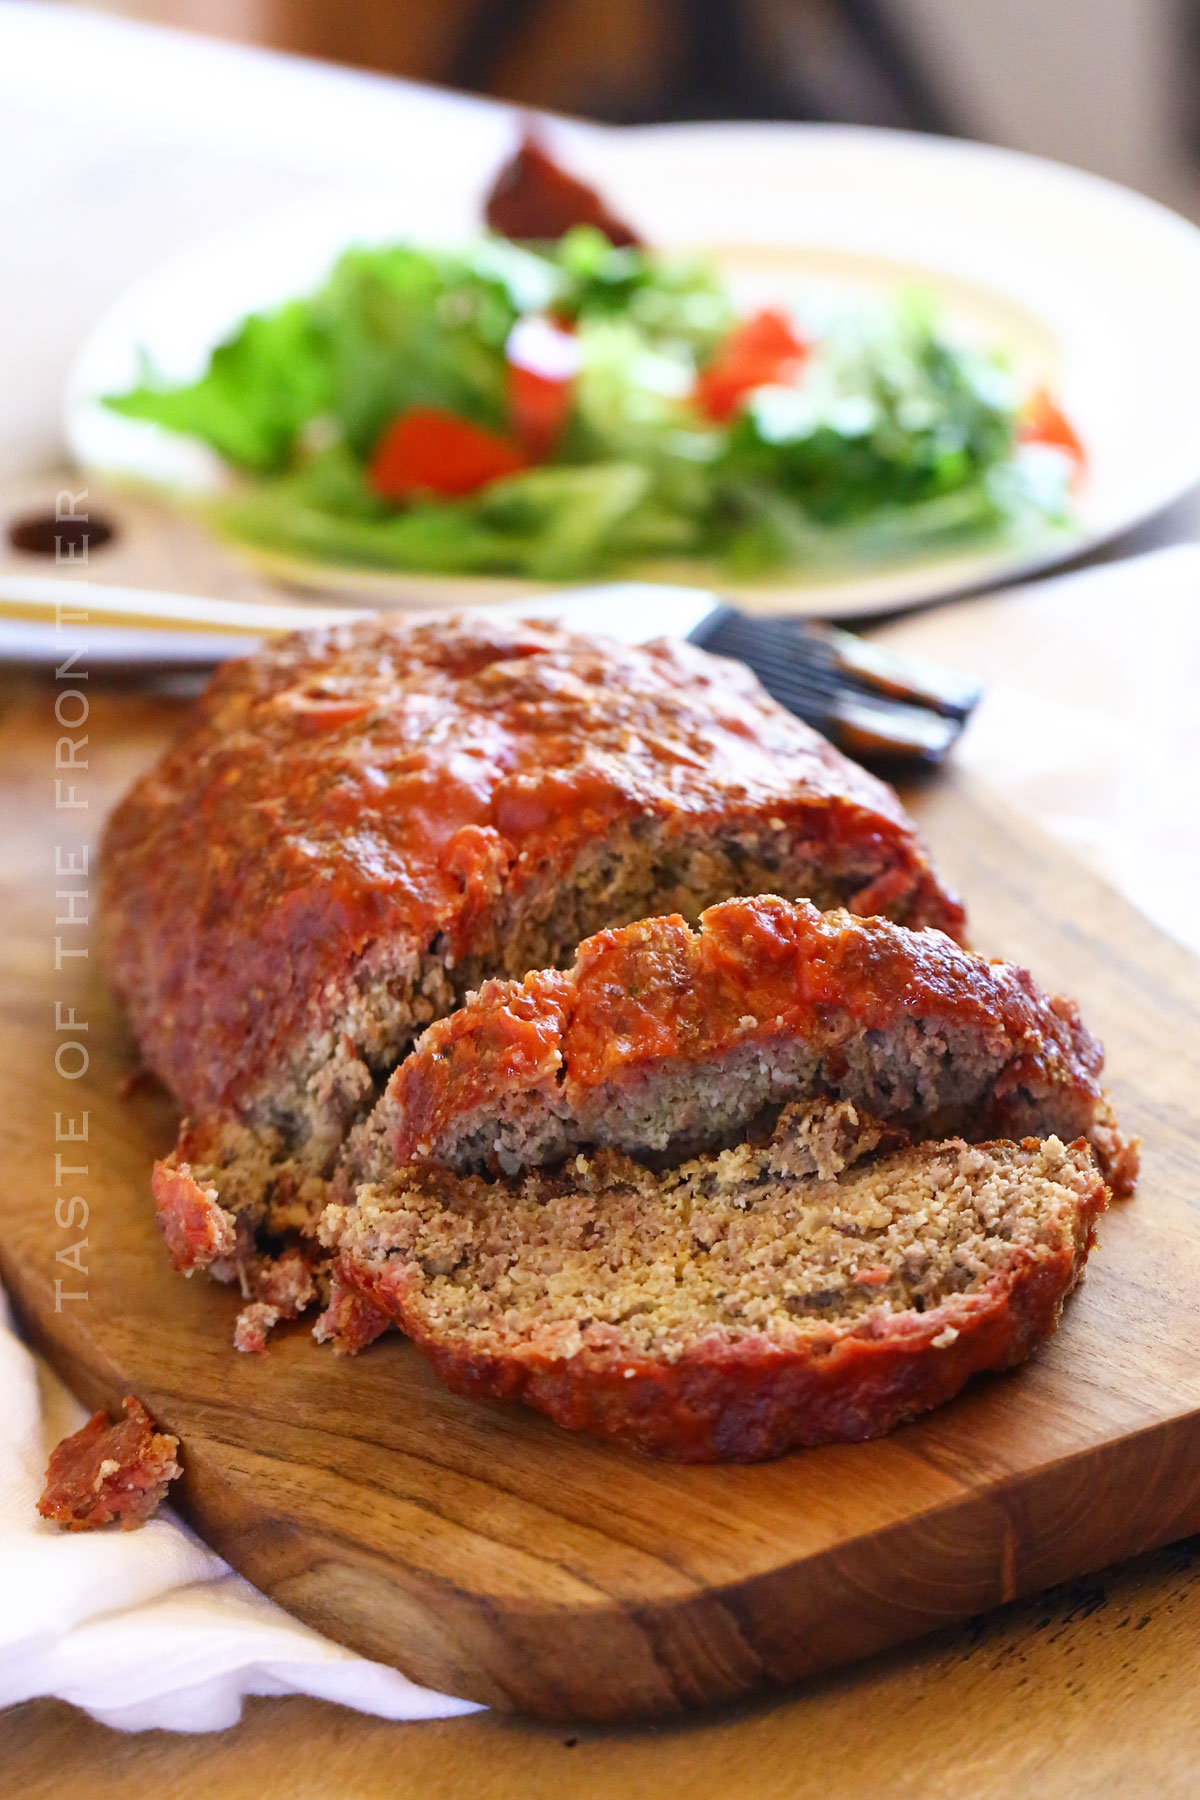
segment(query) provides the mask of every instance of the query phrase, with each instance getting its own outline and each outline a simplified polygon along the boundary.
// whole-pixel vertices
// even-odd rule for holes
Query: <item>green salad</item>
[[[147,365],[133,391],[105,398],[114,411],[204,441],[237,476],[212,507],[219,526],[243,542],[315,560],[399,570],[575,578],[702,558],[739,577],[898,556],[1063,519],[1076,460],[1059,413],[1041,396],[1058,426],[1039,432],[1003,358],[953,339],[928,297],[912,292],[848,307],[815,330],[776,308],[740,317],[716,271],[637,247],[615,246],[595,226],[579,225],[556,243],[522,245],[491,235],[458,252],[401,245],[349,249],[317,292],[245,319],[192,385],[169,386]]]

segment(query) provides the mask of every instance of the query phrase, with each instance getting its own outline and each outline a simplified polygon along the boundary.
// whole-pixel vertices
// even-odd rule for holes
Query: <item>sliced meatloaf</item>
[[[973,955],[944,935],[768,896],[725,901],[706,910],[696,932],[677,914],[602,932],[582,944],[570,971],[540,971],[519,982],[489,982],[460,1009],[429,1028],[393,1076],[381,1102],[353,1140],[350,1167],[361,1178],[384,1178],[396,1162],[431,1161],[461,1172],[553,1163],[582,1146],[610,1148],[641,1157],[673,1158],[734,1140],[761,1111],[795,1099],[835,1096],[920,1135],[1091,1137],[1113,1183],[1127,1189],[1137,1158],[1119,1134],[1098,1083],[1104,1055],[1070,1000],[1046,995],[1023,968]]]
[[[869,1438],[955,1395],[974,1372],[1017,1364],[1055,1330],[1064,1300],[1081,1271],[1108,1193],[1084,1140],[1066,1148],[1057,1138],[971,1145],[960,1139],[887,1150],[896,1135],[844,1102],[786,1107],[765,1145],[743,1144],[660,1172],[612,1151],[577,1155],[558,1169],[495,1180],[410,1164],[325,1216],[324,1233],[339,1255],[339,1281],[404,1329],[451,1386],[467,1395],[525,1401],[566,1427],[614,1438],[653,1454],[693,1461],[756,1461],[802,1445]]]
[[[416,1033],[488,977],[561,964],[592,931],[672,908],[691,918],[716,899],[766,887],[958,933],[962,908],[940,885],[897,797],[769,699],[746,669],[678,643],[633,648],[479,614],[366,624],[290,637],[219,671],[175,745],[118,806],[104,838],[102,896],[107,963],[145,1058],[191,1117],[175,1156],[159,1168],[156,1192],[169,1239],[183,1267],[243,1265],[255,1237],[307,1226],[346,1131]]]

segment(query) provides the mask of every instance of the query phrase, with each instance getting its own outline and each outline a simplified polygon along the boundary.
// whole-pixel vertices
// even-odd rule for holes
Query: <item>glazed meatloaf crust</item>
[[[751,1461],[804,1445],[869,1438],[951,1397],[978,1371],[1016,1365],[1056,1329],[1064,1298],[1081,1272],[1107,1192],[1087,1144],[1047,1139],[970,1145],[960,1140],[887,1150],[895,1135],[844,1103],[785,1108],[769,1141],[703,1156],[664,1173],[610,1151],[577,1156],[559,1169],[496,1180],[410,1165],[325,1216],[324,1233],[340,1254],[340,1281],[401,1325],[452,1387],[474,1397],[522,1400],[566,1427],[615,1438],[649,1453],[691,1461]]]
[[[463,1172],[553,1163],[584,1145],[667,1159],[734,1140],[763,1109],[797,1099],[834,1095],[925,1137],[959,1133],[970,1138],[1040,1136],[1091,1137],[1108,1178],[1124,1192],[1136,1169],[1136,1151],[1121,1139],[1098,1083],[1104,1055],[1070,1000],[1046,995],[1023,968],[973,955],[945,936],[770,896],[725,901],[706,910],[696,932],[677,914],[602,932],[583,943],[569,972],[540,971],[519,982],[488,982],[464,1007],[430,1027],[392,1077],[383,1099],[353,1140],[350,1167],[363,1178],[385,1178],[395,1162],[431,1161]]]
[[[488,977],[561,964],[589,932],[672,908],[689,917],[729,894],[768,888],[958,933],[963,912],[934,878],[926,853],[894,794],[769,699],[744,668],[666,641],[635,649],[478,613],[466,617],[378,622],[290,637],[219,671],[176,744],[115,810],[103,846],[102,902],[107,963],[145,1059],[190,1115],[177,1152],[157,1173],[157,1195],[174,1251],[185,1267],[243,1257],[256,1234],[310,1224],[347,1129],[417,1032]]]

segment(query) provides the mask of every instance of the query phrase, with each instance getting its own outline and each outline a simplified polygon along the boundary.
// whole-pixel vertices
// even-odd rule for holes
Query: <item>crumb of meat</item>
[[[1127,1137],[1119,1125],[1110,1096],[1104,1092],[1097,1105],[1095,1122],[1089,1133],[1098,1160],[1114,1197],[1120,1199],[1129,1197],[1135,1189],[1140,1169],[1141,1137]]]
[[[279,1318],[294,1318],[300,1315],[316,1297],[317,1287],[311,1262],[301,1249],[293,1247],[284,1251],[279,1257],[262,1259],[256,1264],[251,1280],[256,1301],[265,1303],[275,1310]]]
[[[332,1279],[328,1305],[313,1326],[313,1337],[320,1343],[329,1343],[336,1354],[351,1355],[366,1347],[388,1329],[391,1323],[388,1317],[344,1280],[336,1270]]]
[[[239,1351],[264,1355],[270,1333],[280,1321],[299,1317],[317,1297],[318,1281],[311,1258],[299,1247],[289,1247],[276,1258],[251,1259],[244,1271],[245,1284],[254,1297],[240,1312],[235,1325],[234,1344]]]
[[[134,1529],[150,1519],[164,1498],[170,1483],[182,1473],[176,1454],[180,1445],[176,1436],[157,1432],[139,1399],[128,1395],[123,1402],[124,1418],[112,1424],[104,1412],[97,1412],[81,1430],[63,1440],[52,1452],[38,1509],[43,1517],[68,1530],[89,1530],[115,1523],[122,1529]]]
[[[277,1307],[262,1301],[255,1301],[243,1308],[237,1318],[234,1334],[234,1346],[239,1352],[262,1355],[266,1353],[268,1336],[282,1315]]]
[[[155,1164],[152,1183],[158,1221],[173,1262],[180,1273],[189,1274],[233,1255],[235,1248],[235,1220],[231,1213],[220,1205],[216,1185],[196,1178],[188,1162],[177,1162],[173,1157]]]

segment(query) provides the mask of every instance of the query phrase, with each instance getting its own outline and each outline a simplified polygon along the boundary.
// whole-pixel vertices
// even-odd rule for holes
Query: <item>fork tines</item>
[[[749,616],[730,607],[719,607],[690,634],[691,641],[716,654],[744,661],[776,700],[860,760],[912,759],[939,762],[956,740],[981,695],[980,685],[953,671],[873,645],[845,631],[812,621]]]

